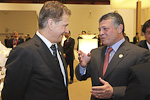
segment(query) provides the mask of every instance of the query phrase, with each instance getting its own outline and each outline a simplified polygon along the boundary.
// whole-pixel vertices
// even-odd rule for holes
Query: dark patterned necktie
[[[57,58],[57,54],[56,47],[54,44],[51,46],[51,48],[53,52],[53,56],[56,58]]]
[[[57,53],[56,46],[53,44],[50,48],[52,49],[53,53],[53,55],[58,65],[59,70],[61,74],[61,76],[64,82],[63,76],[64,77],[61,70],[58,58],[57,57]]]

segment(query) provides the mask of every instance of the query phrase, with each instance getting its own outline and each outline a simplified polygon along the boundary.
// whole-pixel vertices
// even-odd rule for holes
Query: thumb
[[[87,56],[90,57],[91,55],[91,53],[88,53]]]
[[[103,80],[100,76],[99,79],[102,84],[106,84],[106,82],[107,81]]]

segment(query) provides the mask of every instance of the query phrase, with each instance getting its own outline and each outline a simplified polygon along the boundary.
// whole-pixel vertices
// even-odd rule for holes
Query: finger
[[[78,53],[82,53],[81,49],[80,51],[79,49]]]
[[[106,84],[107,82],[100,77],[99,78],[99,79],[102,84]]]
[[[86,55],[90,57],[91,55],[91,53],[89,53]]]
[[[104,94],[104,90],[91,90],[90,92],[94,94]]]
[[[103,86],[94,86],[93,85],[92,90],[98,91],[103,90]]]
[[[81,57],[80,59],[79,57],[78,59],[81,64],[82,60]]]
[[[103,96],[104,95],[99,94],[91,93],[91,95],[97,98],[101,99]]]

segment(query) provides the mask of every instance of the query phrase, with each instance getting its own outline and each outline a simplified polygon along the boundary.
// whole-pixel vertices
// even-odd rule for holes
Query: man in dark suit
[[[19,36],[20,43],[23,43],[24,41],[23,37],[21,36]]]
[[[6,36],[5,40],[4,41],[6,47],[8,48],[8,46],[9,36]]]
[[[145,38],[146,38],[146,40],[142,40],[136,44],[139,46],[147,49],[150,50],[150,20],[147,20],[144,24],[142,30],[143,33]]]
[[[68,66],[69,64],[70,70],[70,80],[69,84],[73,83],[74,71],[73,64],[74,58],[75,60],[74,54],[74,50],[75,40],[74,39],[70,37],[70,33],[71,34],[69,30],[69,33],[66,33],[65,36],[67,38],[64,42],[64,47],[63,45],[64,51],[64,56],[66,60],[67,64]]]
[[[144,63],[142,64],[136,65],[130,69],[129,76],[127,84],[127,88],[125,93],[125,97],[124,100],[150,100],[150,62],[146,62],[148,63]]]
[[[13,48],[20,44],[24,42],[25,41],[20,38],[19,37],[18,32],[16,30],[13,34],[13,38],[8,41],[9,42],[8,45],[9,48]]]
[[[135,44],[139,42],[139,38],[138,33],[135,34],[137,35],[133,37],[133,44]]]
[[[126,41],[130,42],[129,39],[129,37],[125,34],[127,33],[123,33],[124,37]]]
[[[27,34],[26,41],[30,40],[31,38],[29,34]]]
[[[67,32],[69,31],[67,26],[68,24],[69,17],[71,14],[70,10],[64,5],[61,3],[57,1],[47,1],[43,6],[40,12],[39,17],[39,29],[36,33],[34,37],[28,41],[18,46],[12,50],[8,58],[6,65],[7,70],[6,72],[6,76],[4,80],[4,87],[2,91],[2,100],[69,100],[68,93],[67,71],[66,69],[67,65],[63,56],[63,49],[60,45],[56,45],[62,40],[63,35]]]
[[[85,80],[90,77],[91,77],[92,85],[91,95],[91,100],[101,100],[105,99],[110,100],[122,100],[125,93],[126,85],[127,85],[128,69],[132,66],[140,63],[147,62],[150,57],[150,53],[149,51],[144,49],[125,41],[123,34],[124,30],[124,23],[122,17],[117,13],[113,13],[113,12],[105,15],[100,18],[99,23],[99,32],[101,40],[104,46],[93,50],[89,53],[87,55],[81,51],[79,51],[79,58],[80,64],[77,66],[75,71],[77,79],[81,81],[81,80]]]
[[[79,49],[79,39],[83,39],[84,38],[80,36],[80,35],[79,33],[77,40],[78,41],[77,48],[77,52]],[[82,31],[81,34],[82,35],[86,35],[86,31]]]

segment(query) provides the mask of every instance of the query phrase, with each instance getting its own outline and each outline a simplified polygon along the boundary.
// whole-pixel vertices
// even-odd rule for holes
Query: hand
[[[102,99],[110,99],[112,97],[113,93],[113,88],[108,82],[103,80],[104,79],[99,78],[100,82],[105,85],[101,86],[93,86],[91,91],[91,95],[92,95],[97,98]]]
[[[63,53],[64,58],[67,58],[65,53],[64,55]]]
[[[78,57],[80,64],[82,67],[86,67],[87,63],[90,61],[91,57],[91,53],[88,53],[87,55],[83,52],[80,50],[78,52]]]

